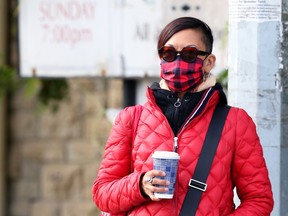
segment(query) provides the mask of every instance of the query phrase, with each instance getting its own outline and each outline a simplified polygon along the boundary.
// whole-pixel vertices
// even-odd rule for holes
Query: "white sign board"
[[[103,65],[107,63],[108,53],[108,47],[106,47],[108,43],[107,32],[108,20],[105,14],[106,5],[99,4],[107,1],[80,0],[76,1],[64,0],[20,0],[20,17],[19,21],[20,25],[20,67],[22,76],[49,76],[53,77],[64,76],[93,75],[102,70]]]
[[[160,26],[163,27],[164,23],[162,19],[162,8],[163,0],[148,1],[140,0],[131,0],[121,1],[117,1],[114,1],[109,10],[110,15],[109,20],[110,20],[109,41],[111,52],[109,56],[111,61],[109,64],[113,61],[114,68],[113,75],[124,77],[159,77],[159,58],[157,52],[156,44]]]
[[[229,0],[229,21],[231,22],[250,21],[255,22],[276,21],[280,21],[281,19],[281,7],[282,1],[280,0]]]
[[[20,0],[19,26],[20,30],[20,75],[24,77],[36,76],[41,77],[76,77],[83,76],[132,77],[159,77],[159,60],[156,49],[158,36],[162,28],[174,18],[182,16],[195,16],[207,22],[213,28],[215,38],[222,38],[226,23],[228,18],[223,11],[228,11],[228,0],[224,0],[219,3],[211,4],[210,0],[198,0],[192,1],[176,0],[64,0]],[[206,14],[213,14],[209,19]],[[217,16],[217,24],[213,17]],[[219,11],[214,8],[219,6]],[[215,50],[217,53],[217,42]]]

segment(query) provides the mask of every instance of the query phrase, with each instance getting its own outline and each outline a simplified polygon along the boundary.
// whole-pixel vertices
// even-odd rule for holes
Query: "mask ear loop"
[[[203,82],[207,82],[206,81],[210,76],[212,74],[208,73],[205,73],[207,72],[203,71]],[[203,64],[204,62],[210,54],[207,54],[203,60]]]
[[[203,82],[207,82],[206,81],[210,76],[212,74],[204,72],[203,73]]]
[[[203,58],[203,63],[205,61],[210,54],[206,54],[204,60]]]

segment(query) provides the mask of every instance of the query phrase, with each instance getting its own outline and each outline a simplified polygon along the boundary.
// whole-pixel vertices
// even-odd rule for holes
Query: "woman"
[[[121,111],[116,120],[107,143],[103,160],[92,190],[94,202],[103,212],[108,212],[112,215],[151,215],[156,216],[179,215],[188,188],[188,184],[194,171],[215,107],[218,103],[227,104],[226,97],[221,87],[209,73],[217,60],[212,53],[213,37],[210,28],[203,22],[193,17],[183,17],[174,20],[165,27],[160,34],[158,42],[158,51],[161,62],[161,81],[147,88],[147,100],[138,119],[135,107],[129,107]],[[270,215],[273,208],[273,200],[270,181],[261,146],[254,123],[244,110],[235,107],[231,107],[226,120],[218,147],[207,180],[207,190],[203,193],[196,212],[196,216],[207,215]],[[174,195],[174,199],[159,199],[154,196],[154,192],[164,192],[168,189],[157,185],[168,186],[169,182],[159,179],[166,174],[158,170],[154,170],[151,156],[155,150],[173,151],[175,146],[178,150],[180,158]],[[233,201],[233,190],[235,186],[241,203],[236,210]],[[179,141],[174,144],[175,136]]]

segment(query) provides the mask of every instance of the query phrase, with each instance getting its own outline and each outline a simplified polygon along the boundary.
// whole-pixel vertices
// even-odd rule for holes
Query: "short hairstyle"
[[[164,46],[167,41],[176,33],[182,30],[189,29],[195,29],[201,31],[203,36],[202,35],[202,40],[206,47],[206,52],[211,53],[212,53],[213,43],[213,37],[212,32],[209,26],[204,22],[196,18],[192,17],[181,17],[174,20],[167,24],[161,32],[158,39],[158,44],[157,46],[158,50],[163,46]]]

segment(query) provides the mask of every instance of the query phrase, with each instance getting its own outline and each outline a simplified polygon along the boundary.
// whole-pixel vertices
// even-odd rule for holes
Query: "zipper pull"
[[[177,108],[181,106],[181,101],[179,97],[175,103],[174,102],[174,107]]]
[[[174,150],[172,151],[177,152],[178,150],[178,137],[174,137]]]

